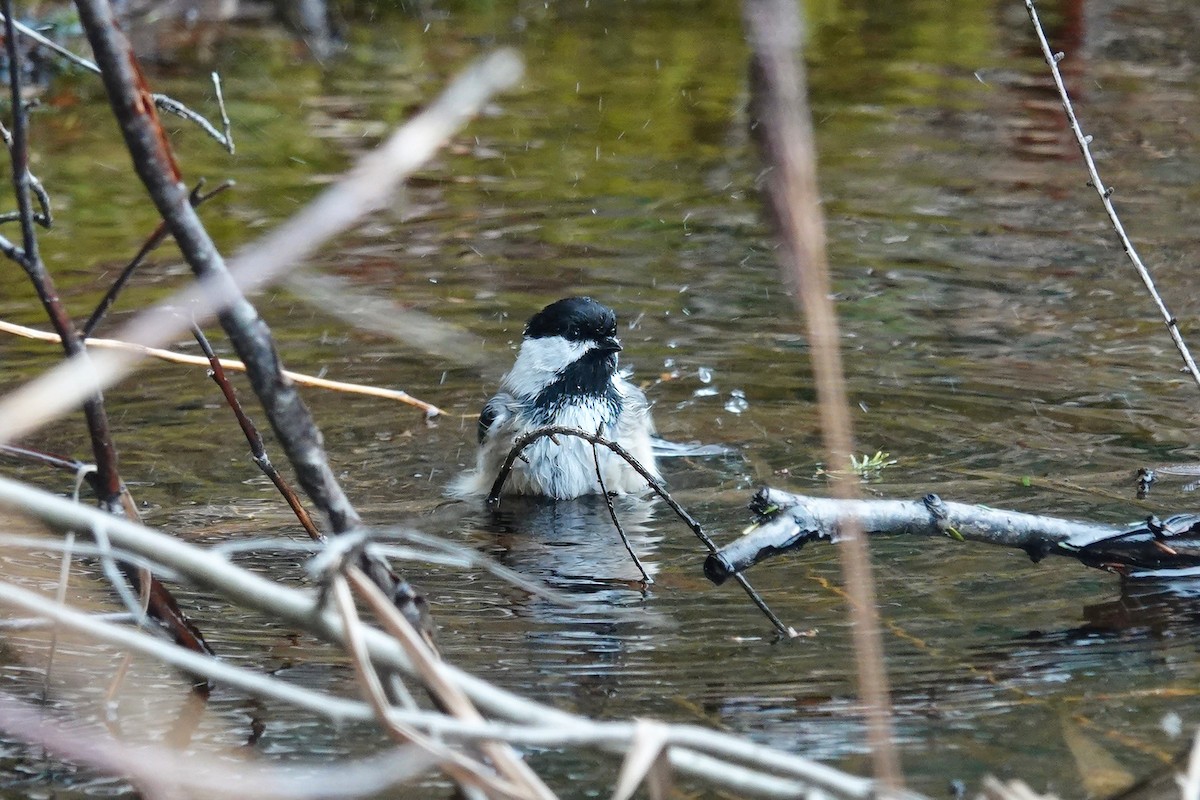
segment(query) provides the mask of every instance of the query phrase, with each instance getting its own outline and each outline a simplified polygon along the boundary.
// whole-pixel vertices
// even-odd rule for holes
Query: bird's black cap
[[[615,337],[617,332],[616,315],[614,311],[589,297],[570,297],[552,303],[533,316],[526,325],[524,332],[525,338],[539,338],[559,336],[572,341],[599,341]]]

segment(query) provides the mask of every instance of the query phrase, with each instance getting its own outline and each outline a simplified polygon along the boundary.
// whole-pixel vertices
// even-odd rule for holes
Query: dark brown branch
[[[269,328],[230,276],[224,260],[189,201],[175,157],[158,116],[152,94],[129,43],[120,31],[107,0],[76,0],[81,22],[90,42],[117,121],[136,170],[191,269],[206,290],[223,301],[217,318],[245,366],[252,386],[304,492],[325,515],[334,534],[361,528],[361,519],[338,482],[327,460],[322,436],[293,382],[285,374]],[[419,625],[419,596],[380,558],[364,553],[360,567]]]
[[[302,488],[329,518],[333,532],[343,532],[359,526],[361,520],[339,485],[327,461],[320,433],[291,381],[281,374],[282,366],[268,326],[232,282],[223,259],[189,201],[175,159],[151,98],[151,94],[128,42],[115,23],[111,8],[105,0],[79,0],[77,5],[117,119],[138,174],[196,276],[224,297],[236,298],[218,314],[222,326],[247,369],[253,387],[265,409],[272,427],[296,471]]]
[[[41,260],[34,225],[28,166],[28,125],[27,112],[21,94],[20,73],[20,57],[16,43],[11,11],[11,0],[3,0],[5,44],[9,61],[9,82],[12,117],[10,154],[12,165],[12,178],[22,229],[22,246],[18,262],[27,274],[68,356],[80,355],[84,348],[71,319],[60,299],[52,279]],[[101,396],[95,395],[83,404],[97,469],[96,485],[101,506],[111,512],[120,513],[121,484],[117,468],[117,458]]]
[[[668,505],[702,542],[711,554],[717,551],[716,545],[694,518],[674,500],[661,483],[634,457],[618,444],[598,435],[576,428],[557,426],[549,426],[534,430],[516,439],[497,476],[486,500],[489,507],[496,507],[499,503],[500,495],[517,459],[526,448],[541,438],[565,435],[581,438],[595,446],[604,446],[621,458],[647,482],[647,486]],[[745,578],[738,573],[734,577],[752,601],[773,625],[781,636],[790,638],[796,635],[794,630],[782,622]]]
[[[128,281],[150,253],[154,251],[166,238],[168,234],[165,222],[160,221],[156,227],[108,290],[83,327],[80,335],[84,338],[90,337],[109,310]],[[205,181],[201,179],[189,195],[189,203],[195,208],[234,185],[232,181],[224,181],[209,193],[202,193]]]
[[[1024,550],[1035,563],[1050,555],[1071,557],[1089,566],[1127,575],[1156,570],[1192,570],[1200,566],[1200,515],[1179,515],[1162,522],[1153,517],[1142,523],[1121,526],[1056,518],[944,501],[932,494],[919,501],[895,500],[843,500],[796,495],[766,487],[754,495],[751,506],[761,522],[754,530],[709,556],[704,567],[706,575],[717,584],[759,562],[818,540],[838,542],[845,520],[856,519],[869,534],[899,534],[945,537],[958,541],[973,541]]]
[[[35,228],[31,192],[32,183],[28,168],[28,122],[26,109],[21,97],[19,52],[17,48],[10,0],[3,0],[5,44],[9,61],[9,81],[12,119],[10,152],[14,187],[22,229],[23,244],[18,262],[27,274],[68,356],[84,355],[86,350],[40,256]],[[96,466],[96,473],[92,485],[97,494],[100,507],[114,515],[125,515],[128,498],[118,472],[117,457],[102,396],[98,393],[84,402],[84,409]],[[211,654],[200,633],[181,612],[173,598],[157,579],[151,576],[149,590],[151,615],[165,625],[180,645]],[[142,580],[138,569],[122,563],[121,570],[136,592],[142,592]]]
[[[290,485],[275,468],[266,452],[264,442],[257,428],[246,414],[229,379],[203,331],[197,326],[193,326],[193,334],[210,363],[210,375],[221,391],[237,420],[250,447],[253,460],[258,467],[272,482],[284,498],[311,539],[320,542],[326,539],[317,529],[309,514]]]

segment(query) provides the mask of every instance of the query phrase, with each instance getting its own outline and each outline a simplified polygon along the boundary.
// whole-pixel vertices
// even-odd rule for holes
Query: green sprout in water
[[[896,460],[890,458],[890,454],[882,451],[877,451],[872,457],[864,454],[861,460],[851,453],[850,459],[853,472],[863,478],[867,478],[874,474],[881,472],[886,467],[896,464]]]
[[[873,478],[877,478],[884,469],[899,462],[891,457],[889,452],[877,451],[873,456],[865,454],[860,458],[853,454],[850,454],[851,472],[865,481]],[[819,466],[814,477],[826,477],[836,474],[845,474],[838,470],[826,470]]]

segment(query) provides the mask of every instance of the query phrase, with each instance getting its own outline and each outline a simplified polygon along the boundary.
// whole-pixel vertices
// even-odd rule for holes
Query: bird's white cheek
[[[537,339],[530,339],[523,342],[516,363],[505,379],[505,383],[514,394],[525,397],[536,395],[563,370],[584,355],[593,346],[586,343],[569,341],[560,337],[546,337]]]

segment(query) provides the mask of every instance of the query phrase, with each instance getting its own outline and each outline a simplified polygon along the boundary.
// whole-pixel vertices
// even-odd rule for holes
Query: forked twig
[[[114,303],[117,297],[126,284],[148,255],[168,237],[168,231],[165,222],[160,220],[155,229],[145,241],[142,246],[113,283],[92,313],[80,332],[83,338],[90,337]],[[194,208],[232,187],[234,183],[228,180],[223,182],[210,192],[202,193],[205,182],[202,177],[189,195],[189,201]]]
[[[151,97],[158,108],[186,119],[196,124],[230,153],[234,154],[234,147],[231,135],[229,119],[226,112],[218,75],[214,71],[213,78],[219,110],[222,120],[224,135],[202,116],[182,103],[166,95],[152,93]],[[99,66],[93,62],[74,53],[33,29],[15,20],[12,24],[16,32],[53,52],[65,60],[94,74],[102,74]],[[5,20],[4,14],[0,11],[0,22]]]
[[[559,435],[575,436],[596,445],[605,447],[621,458],[645,480],[649,488],[666,503],[700,540],[711,553],[717,552],[717,547],[701,526],[669,493],[665,488],[641,463],[619,444],[581,429],[562,426],[548,426],[531,431],[517,438],[514,442],[496,478],[486,499],[487,505],[494,507],[498,505],[500,495],[517,459],[527,447],[539,439]],[[794,629],[786,625],[778,618],[744,576],[736,573],[735,579],[753,602],[772,624],[781,636],[792,639],[796,634]]]
[[[1065,53],[1052,51],[1036,10],[1034,0],[1025,0],[1025,6],[1035,30],[1044,58],[1050,69],[1072,132],[1084,158],[1090,179],[1089,184],[1098,194],[1110,221],[1126,253],[1163,318],[1172,339],[1188,371],[1200,387],[1200,371],[1179,330],[1177,319],[1168,308],[1158,291],[1152,277],[1126,232],[1111,200],[1114,188],[1103,184],[1090,148],[1093,136],[1084,134],[1075,112],[1058,65]]]

